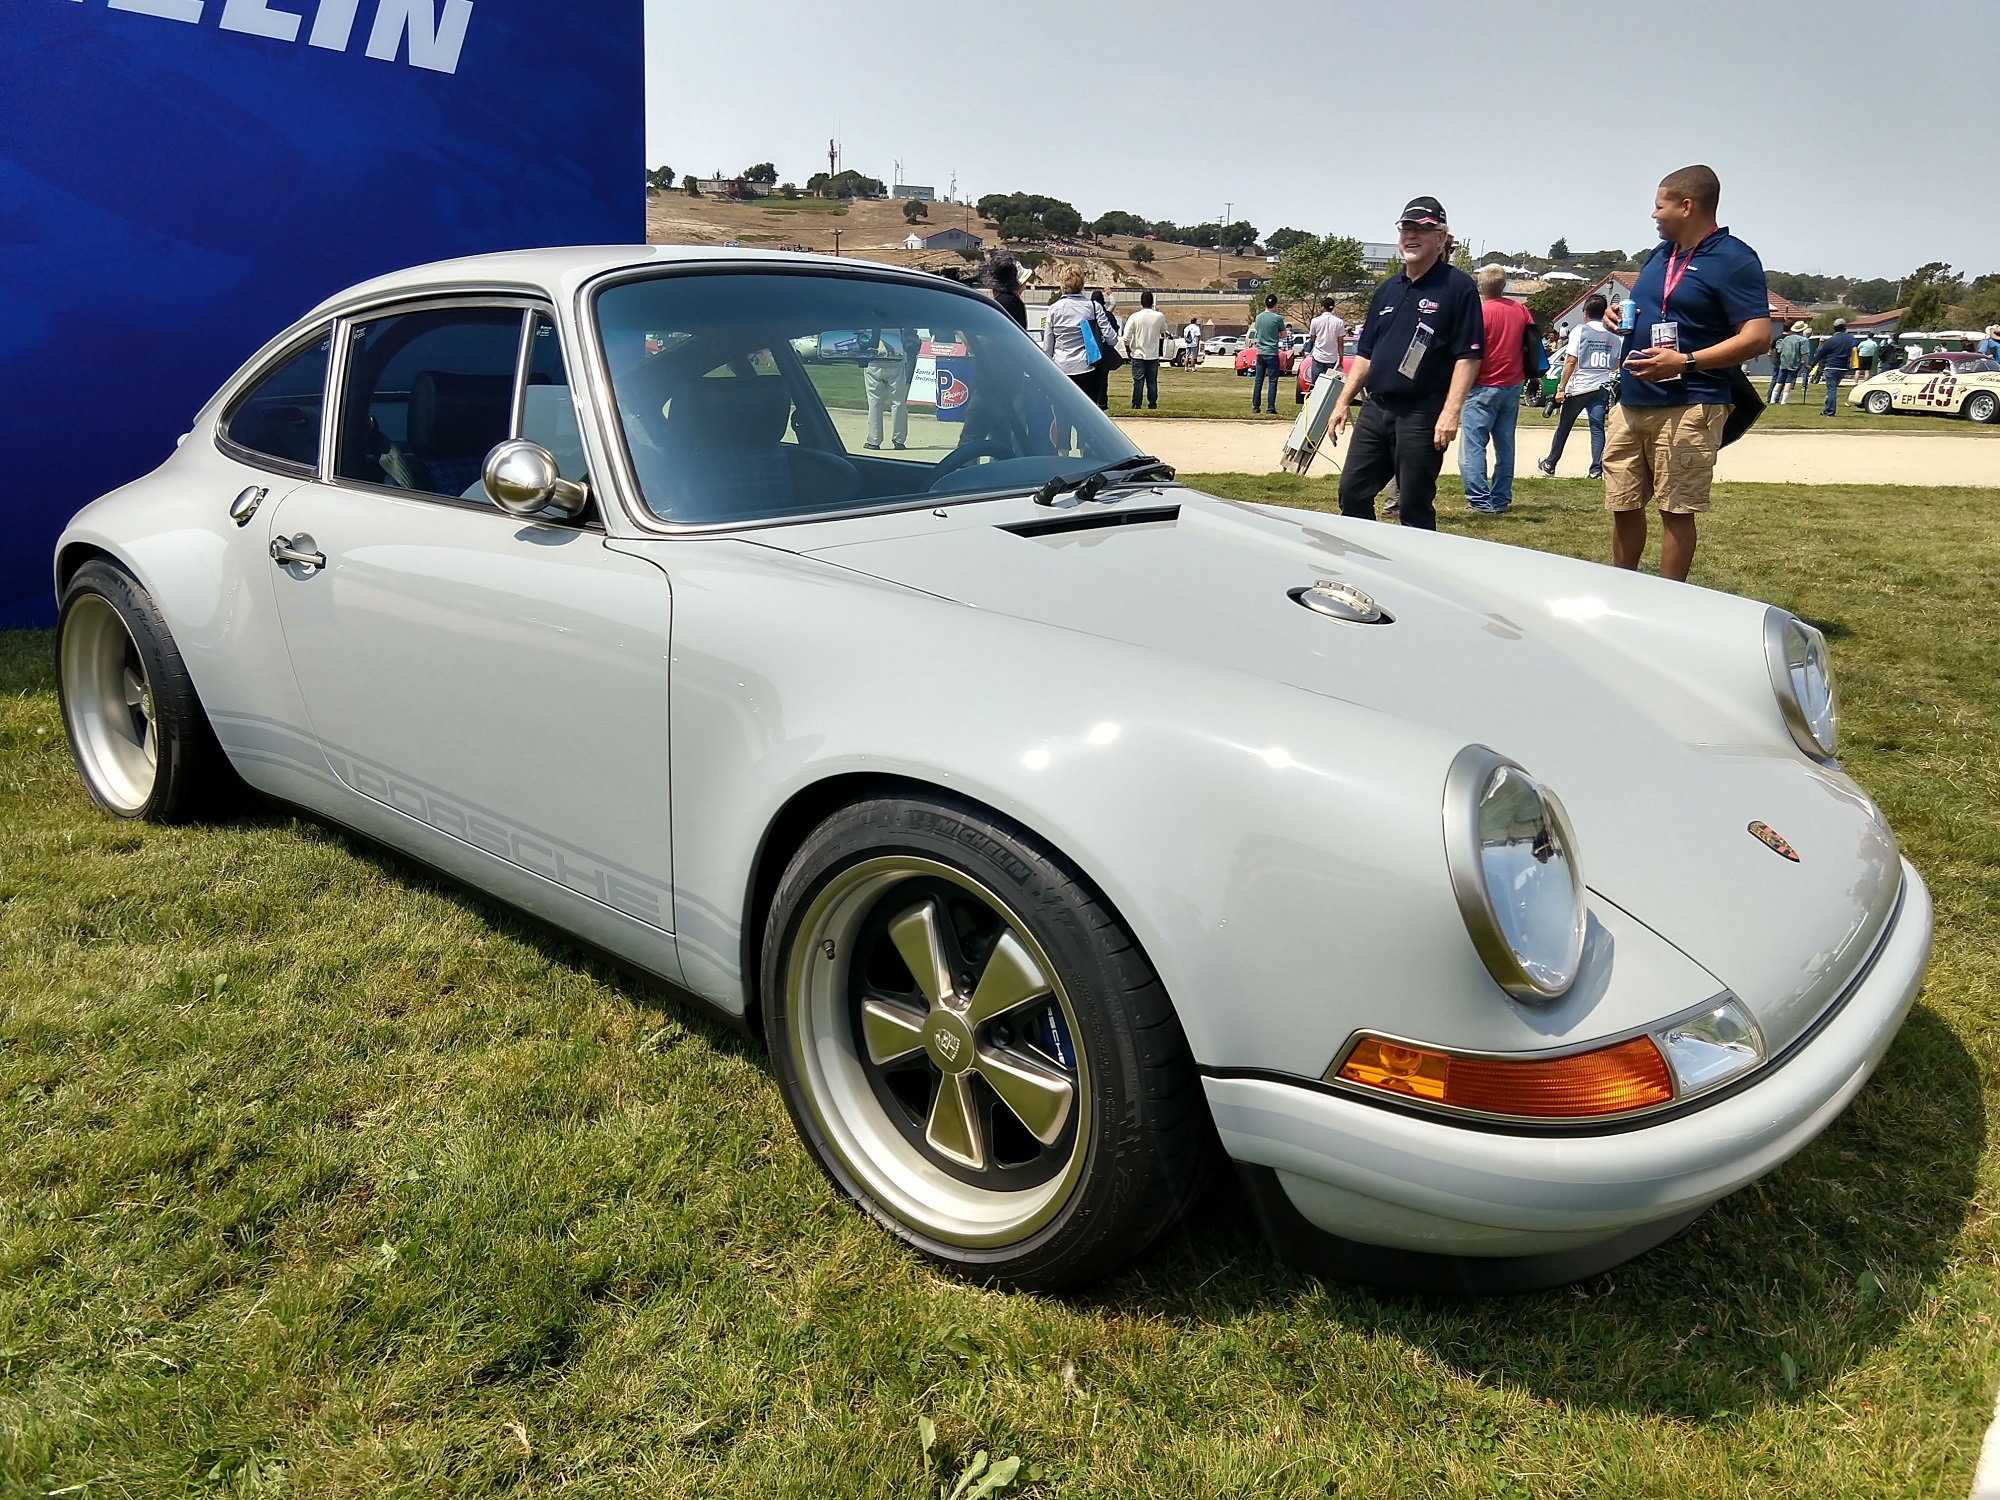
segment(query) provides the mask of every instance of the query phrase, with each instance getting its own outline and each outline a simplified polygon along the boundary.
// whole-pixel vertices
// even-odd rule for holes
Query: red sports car
[[[1242,377],[1254,373],[1257,356],[1257,350],[1253,342],[1237,354],[1235,362],[1235,373]],[[1295,352],[1288,345],[1279,351],[1280,370],[1282,374],[1292,374],[1295,363]]]

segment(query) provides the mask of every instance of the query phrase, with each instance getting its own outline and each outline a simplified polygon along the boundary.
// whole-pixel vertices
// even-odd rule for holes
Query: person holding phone
[[[1612,418],[1603,456],[1607,508],[1613,519],[1612,549],[1614,565],[1636,571],[1647,543],[1647,506],[1656,504],[1662,520],[1661,577],[1685,581],[1697,546],[1697,516],[1709,509],[1714,466],[1733,399],[1730,372],[1770,348],[1770,310],[1765,273],[1757,252],[1717,223],[1720,181],[1710,167],[1695,165],[1672,172],[1658,185],[1652,217],[1661,240],[1642,267],[1633,290],[1633,317],[1625,331],[1618,407]]]

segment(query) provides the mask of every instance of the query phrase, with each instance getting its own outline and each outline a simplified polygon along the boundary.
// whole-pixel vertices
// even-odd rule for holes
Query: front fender
[[[939,599],[814,560],[738,542],[655,543],[676,591],[672,718],[677,928],[687,983],[727,1010],[742,1011],[755,980],[741,971],[749,869],[765,829],[800,791],[838,775],[890,776],[936,785],[989,805],[1051,844],[1103,892],[1139,940],[1169,990],[1199,1062],[1318,1075],[1357,1026],[1393,1026],[1497,1049],[1556,1045],[1568,1032],[1604,1030],[1623,993],[1643,1010],[1658,1004],[1660,983],[1639,984],[1641,968],[1671,972],[1684,1005],[1714,991],[1693,965],[1626,918],[1617,945],[1601,923],[1596,930],[1600,971],[1572,1005],[1533,1015],[1507,999],[1475,955],[1445,877],[1440,796],[1459,738],[1301,689]],[[1614,945],[1631,976],[1621,989],[1608,983]]]

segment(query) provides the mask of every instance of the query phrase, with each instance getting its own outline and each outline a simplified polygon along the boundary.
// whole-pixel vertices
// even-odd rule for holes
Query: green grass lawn
[[[1157,411],[1130,411],[1131,382],[1128,367],[1110,375],[1110,411],[1116,417],[1251,419],[1252,377],[1231,374],[1229,358],[1209,355],[1203,367],[1190,371],[1164,367],[1160,373],[1160,404]],[[1768,407],[1755,429],[1760,432],[1791,430],[1872,432],[1943,436],[2000,437],[2000,424],[1982,425],[1954,418],[1911,414],[1872,416],[1851,405],[1846,398],[1851,386],[1843,386],[1839,410],[1834,418],[1823,418],[1824,389],[1816,386],[1782,406]],[[1295,381],[1284,378],[1278,417],[1259,420],[1291,422],[1300,409],[1294,401]],[[1556,419],[1543,416],[1539,408],[1522,408],[1520,427],[1553,429]],[[1769,382],[1759,382],[1760,393]]]
[[[1788,605],[1829,629],[1844,695],[1846,763],[1880,800],[1938,898],[1938,946],[1927,989],[1876,1080],[1806,1153],[1642,1261],[1578,1289],[1485,1304],[1373,1294],[1292,1274],[1261,1245],[1227,1183],[1172,1237],[1117,1278],[1071,1298],[997,1294],[937,1275],[836,1198],[794,1140],[762,1052],[379,848],[269,807],[220,826],[172,829],[116,824],[85,801],[64,749],[45,633],[0,637],[0,1496],[932,1496],[980,1451],[1023,1461],[1010,1496],[1854,1497],[1963,1495],[2000,1372],[2000,1238],[1988,1117],[2000,1055],[2000,581],[2000,517],[1991,491],[1734,487],[1704,524],[1697,580]],[[1446,518],[1452,528],[1595,558],[1606,549],[1600,485],[1533,484],[1506,518]],[[1227,495],[1329,509],[1332,481],[1214,475],[1195,482]]]

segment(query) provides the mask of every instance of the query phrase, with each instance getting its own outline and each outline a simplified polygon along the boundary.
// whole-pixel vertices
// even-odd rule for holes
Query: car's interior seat
[[[688,380],[673,399],[664,428],[665,443],[658,460],[662,473],[642,475],[649,491],[668,500],[675,514],[715,519],[837,506],[856,499],[861,487],[858,471],[843,458],[783,441],[790,422],[791,402],[787,382],[780,376],[732,375]]]
[[[507,375],[421,371],[412,378],[407,413],[407,448],[417,463],[416,486],[431,493],[460,495],[479,480],[486,454],[510,434],[513,379]]]

